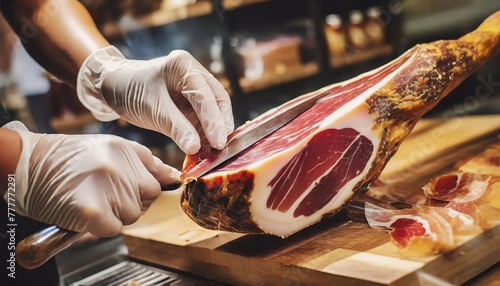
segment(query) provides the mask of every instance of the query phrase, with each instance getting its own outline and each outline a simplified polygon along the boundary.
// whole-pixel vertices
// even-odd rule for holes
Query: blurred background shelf
[[[405,35],[412,37],[428,37],[432,35],[442,37],[443,32],[452,32],[463,33],[462,29],[469,30],[474,28],[495,10],[500,10],[500,1],[482,0],[442,0],[438,1],[430,0],[422,0],[420,1],[403,1],[406,18],[402,28]]]
[[[175,4],[175,1],[163,1],[160,8],[153,12],[137,18],[122,18],[121,21],[107,23],[103,26],[103,30],[106,36],[112,37],[135,30],[164,25],[191,18],[211,14],[213,10],[213,6],[211,1],[196,1],[192,3],[190,2],[186,5]]]
[[[60,133],[69,134],[73,134],[86,133],[85,131],[89,125],[98,123],[98,121],[93,117],[91,113],[86,113],[72,116],[65,116],[51,119],[50,123],[55,132]]]
[[[361,50],[354,50],[346,52],[345,54],[340,56],[330,55],[330,66],[333,68],[338,68],[349,65],[353,65],[367,61],[373,59],[384,56],[389,56],[393,54],[394,50],[393,46],[389,44],[385,44],[377,47],[372,47],[367,49]]]
[[[249,79],[244,77],[239,80],[241,87],[244,92],[253,92],[262,89],[290,82],[295,80],[300,79],[314,75],[318,73],[320,69],[318,63],[306,63],[306,64],[285,68],[281,72],[279,69],[276,71],[271,71],[263,74],[261,78],[255,79]]]
[[[245,6],[247,6],[260,3],[272,1],[273,0],[222,0],[222,4],[223,8],[228,10],[233,9],[239,8]]]

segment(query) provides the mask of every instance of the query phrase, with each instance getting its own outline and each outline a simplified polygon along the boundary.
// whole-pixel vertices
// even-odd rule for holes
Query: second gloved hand
[[[149,149],[137,143],[113,135],[80,135],[38,134],[30,132],[19,122],[10,122],[5,127],[18,133],[22,142],[22,151],[16,170],[16,212],[39,221],[55,225],[70,230],[80,232],[89,232],[97,236],[113,236],[118,234],[123,226],[135,222],[140,216],[160,194],[160,184],[168,184],[179,180],[180,172],[174,168],[166,165],[152,155]]]
[[[110,46],[101,49],[89,56],[80,69],[77,82],[77,90],[80,101],[87,107],[98,120],[105,121],[115,120],[120,117],[131,123],[140,127],[157,131],[171,137],[184,153],[193,154],[200,150],[201,144],[200,134],[204,134],[212,147],[219,149],[223,148],[226,143],[227,135],[233,131],[234,123],[229,95],[218,81],[197,61],[186,51],[173,51],[167,56],[147,61],[126,59],[115,47]]]

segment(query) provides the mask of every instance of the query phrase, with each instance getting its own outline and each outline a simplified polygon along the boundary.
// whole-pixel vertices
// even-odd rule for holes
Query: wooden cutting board
[[[500,260],[500,225],[464,241],[453,251],[447,254],[406,259],[401,258],[396,248],[390,241],[387,233],[372,229],[365,223],[350,220],[344,213],[310,227],[285,239],[266,235],[247,235],[203,229],[190,220],[181,210],[179,202],[181,189],[170,193],[164,193],[138,222],[122,231],[130,257],[188,272],[226,283],[242,285],[437,285],[430,283],[444,280],[457,285],[467,281]],[[490,115],[456,118],[452,120],[422,120],[402,145],[380,177],[403,197],[418,192],[429,178],[449,168],[451,163],[466,155],[477,153],[490,143],[500,140],[500,115]],[[401,189],[407,190],[406,195]]]

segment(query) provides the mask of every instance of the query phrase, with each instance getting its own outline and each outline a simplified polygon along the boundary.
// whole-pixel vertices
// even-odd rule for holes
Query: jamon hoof
[[[365,191],[379,175],[386,164],[423,114],[435,106],[439,101],[500,49],[500,11],[487,18],[479,28],[457,40],[444,40],[416,46],[388,64],[347,81],[331,85],[314,92],[294,99],[262,115],[237,129],[233,134],[244,132],[273,116],[277,109],[286,109],[311,96],[320,93],[324,95],[313,107],[289,123],[202,177],[188,184],[182,196],[182,209],[195,221],[205,228],[247,233],[266,233],[285,237],[337,212],[355,196]],[[197,170],[204,168],[205,164],[214,158],[214,152],[207,145],[197,155],[185,157],[182,178],[188,181]]]

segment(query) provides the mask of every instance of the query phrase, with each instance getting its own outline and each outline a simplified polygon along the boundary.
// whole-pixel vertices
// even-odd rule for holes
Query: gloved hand
[[[40,221],[78,232],[89,232],[97,236],[113,236],[119,233],[123,225],[134,223],[140,216],[160,194],[160,184],[168,184],[179,180],[180,172],[174,168],[165,165],[157,158],[152,155],[149,149],[137,143],[113,135],[82,135],[36,134],[28,131],[21,122],[11,122],[4,126],[17,132],[22,140],[22,151],[16,170],[15,209],[17,213]]]
[[[181,150],[188,154],[194,154],[200,149],[201,143],[200,134],[204,134],[212,147],[220,149],[225,146],[228,134],[234,130],[234,122],[229,95],[218,81],[198,62],[188,52],[179,50],[171,52],[168,56],[146,61],[140,60],[127,60],[114,46],[108,46],[97,51],[90,55],[83,64],[80,70],[77,81],[77,90],[78,96],[83,105],[88,108],[97,119],[103,121],[109,121],[117,119],[121,116],[125,120],[140,127],[157,131],[171,137]]]

